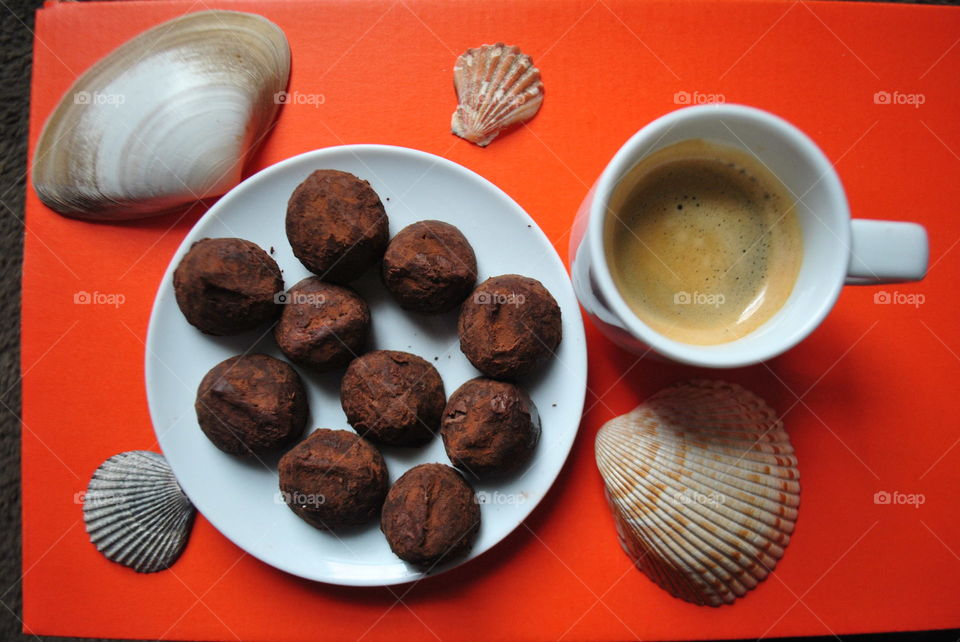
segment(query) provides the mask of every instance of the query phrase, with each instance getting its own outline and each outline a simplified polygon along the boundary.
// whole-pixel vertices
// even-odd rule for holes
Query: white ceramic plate
[[[350,172],[369,181],[381,198],[389,215],[391,236],[410,223],[426,219],[441,219],[459,227],[476,251],[480,279],[514,272],[539,279],[558,301],[563,317],[563,338],[555,359],[524,381],[542,416],[542,438],[527,469],[501,482],[474,484],[482,503],[482,521],[478,538],[468,556],[432,570],[431,575],[480,555],[503,539],[523,521],[549,490],[566,460],[580,422],[586,386],[586,345],[580,311],[563,264],[545,235],[516,203],[490,182],[453,162],[420,151],[380,145],[353,145],[313,151],[285,160],[254,175],[219,200],[196,224],[176,252],[161,282],[149,324],[145,369],[149,408],[160,446],[184,489],[199,510],[222,534],[253,556],[284,571],[313,580],[346,585],[387,585],[417,580],[422,574],[393,555],[377,524],[336,535],[319,531],[299,519],[280,501],[275,459],[246,461],[221,452],[209,442],[198,427],[193,406],[197,387],[205,373],[220,361],[251,348],[283,359],[268,328],[236,337],[217,338],[204,335],[188,324],[176,306],[171,274],[192,243],[206,237],[241,237],[273,251],[288,288],[309,274],[292,253],[284,232],[285,205],[294,188],[315,169],[332,168]],[[411,351],[433,363],[441,374],[448,396],[463,382],[479,374],[459,351],[455,313],[428,318],[404,312],[391,300],[373,268],[352,285],[370,304],[373,329],[371,348]],[[298,367],[308,389],[311,413],[309,427],[349,428],[339,402],[340,372],[320,376]],[[439,437],[420,449],[383,449],[392,482],[413,465],[428,462],[449,463]]]

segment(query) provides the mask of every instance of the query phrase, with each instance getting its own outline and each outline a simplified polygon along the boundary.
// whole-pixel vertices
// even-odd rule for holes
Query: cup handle
[[[865,285],[918,281],[924,278],[928,266],[929,250],[927,233],[924,227],[916,223],[883,221],[854,218],[851,222],[851,257],[846,280],[846,284]]]

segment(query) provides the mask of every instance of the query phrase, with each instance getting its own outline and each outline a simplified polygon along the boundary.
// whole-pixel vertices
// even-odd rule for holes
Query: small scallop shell
[[[92,542],[100,552],[110,560],[129,567],[138,572],[149,573],[166,569],[178,559],[187,542],[196,511],[180,487],[172,471],[163,456],[149,451],[127,451],[109,458],[94,473],[84,496],[83,511],[86,528]]]
[[[628,414],[610,420],[598,431],[595,453],[622,546],[640,570],[674,596],[701,605],[730,604],[766,578],[783,554],[797,519],[799,502],[799,472],[791,443],[774,411],[755,395],[737,385],[718,381],[694,381],[662,390]]]
[[[161,24],[129,40],[96,63],[73,83],[45,124],[33,156],[32,183],[43,203],[59,213],[85,219],[120,220],[154,215],[200,199],[221,195],[240,181],[244,160],[273,124],[289,75],[291,52],[281,28],[257,14],[215,10],[188,14]]]
[[[454,81],[459,103],[452,117],[452,130],[454,134],[483,147],[489,144],[500,132],[508,127],[528,121],[535,115],[543,101],[543,87],[539,70],[534,66],[531,57],[522,53],[519,48],[498,43],[468,50],[457,58],[454,68]]]

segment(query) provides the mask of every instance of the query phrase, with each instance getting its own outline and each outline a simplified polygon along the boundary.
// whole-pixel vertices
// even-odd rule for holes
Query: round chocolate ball
[[[455,226],[434,219],[415,223],[404,228],[391,240],[384,255],[382,269],[382,279],[387,289],[403,309],[428,314],[446,312],[459,306],[474,288],[477,278],[477,264],[474,252],[468,241]]]
[[[307,394],[298,373],[287,363],[264,354],[251,354],[232,357],[218,364],[205,375],[199,386],[195,405],[199,426],[213,444],[226,453],[247,456],[264,454],[288,445],[302,435],[308,416]]]
[[[316,277],[308,277],[298,283],[283,296],[284,304],[280,320],[275,328],[275,339],[282,352],[295,363],[310,367],[321,372],[332,370],[344,366],[364,350],[370,329],[370,315],[367,303],[350,288],[327,283]]]
[[[424,444],[437,432],[445,404],[445,393],[442,379],[433,365],[416,355],[399,351],[380,350],[368,353],[353,360],[347,369],[341,383],[341,403],[349,423],[361,435],[376,442],[388,445],[405,446]]]
[[[477,477],[514,471],[529,460],[540,436],[540,419],[535,405],[527,393],[515,384],[484,378],[475,378],[463,384],[451,396],[443,414],[441,434],[448,457],[455,466]]]
[[[480,525],[480,510],[472,488],[456,470],[443,464],[432,463],[415,466],[400,477],[390,490],[384,503],[381,518],[381,528],[393,552],[403,560],[420,567],[430,568],[443,560],[454,558],[466,552],[472,544]]]
[[[462,305],[458,325],[461,350],[475,367],[488,376],[509,379],[528,374],[548,359],[555,351],[561,340],[561,311],[553,296],[535,279],[513,274],[491,277],[479,285]]]
[[[341,283],[352,281],[382,257],[389,237],[388,218],[379,197],[366,181],[346,172],[334,170],[316,170],[295,189],[288,203],[286,218],[286,233],[294,253],[307,269],[326,280]]]
[[[317,429],[283,456],[279,465],[280,488],[283,499],[297,515],[318,529],[331,530],[367,523],[379,513],[388,489],[388,477],[385,463],[379,451],[367,441],[352,432],[344,430]]]
[[[190,324],[209,335],[232,335],[247,331],[276,318],[280,311],[275,299],[276,293],[283,291],[283,280],[277,263],[264,251],[252,242],[237,238],[206,238],[195,243],[180,261],[173,275],[173,283],[178,306]]]

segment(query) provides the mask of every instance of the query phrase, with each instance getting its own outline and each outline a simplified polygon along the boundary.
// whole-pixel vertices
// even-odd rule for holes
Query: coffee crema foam
[[[737,149],[701,140],[687,140],[661,149],[639,162],[619,183],[612,196],[604,233],[607,261],[616,286],[633,312],[656,332],[680,342],[702,345],[725,343],[746,336],[772,317],[788,299],[797,279],[803,255],[802,234],[795,210],[795,203],[784,185],[754,157]]]

